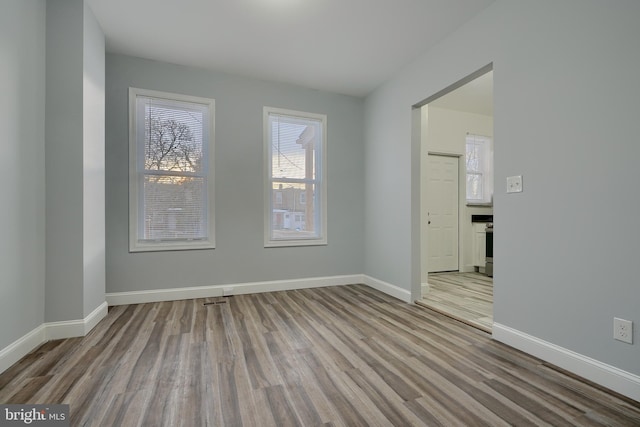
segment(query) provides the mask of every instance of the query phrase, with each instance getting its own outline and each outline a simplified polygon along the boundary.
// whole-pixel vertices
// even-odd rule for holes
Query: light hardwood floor
[[[583,381],[527,355],[491,340],[488,334],[427,309],[409,305],[363,285],[336,287],[113,307],[99,325],[85,337],[48,342],[0,375],[0,403],[69,403],[73,426],[433,426],[604,426],[640,426],[640,404]]]
[[[490,333],[493,321],[493,279],[483,274],[477,273],[465,273],[453,272],[451,273],[430,273],[428,277],[429,288],[423,287],[422,298],[418,303],[432,309]]]

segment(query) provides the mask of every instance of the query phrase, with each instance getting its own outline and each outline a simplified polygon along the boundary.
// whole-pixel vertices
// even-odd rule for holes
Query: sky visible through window
[[[270,117],[271,123],[272,165],[272,178],[306,179],[305,162],[305,149],[302,144],[298,143],[298,140],[309,124],[308,120],[303,121],[288,117],[283,117],[275,115]]]

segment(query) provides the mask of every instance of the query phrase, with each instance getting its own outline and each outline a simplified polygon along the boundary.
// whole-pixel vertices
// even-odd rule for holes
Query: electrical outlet
[[[630,321],[618,318],[614,318],[614,339],[631,344],[632,344],[633,330],[633,325],[632,321]]]

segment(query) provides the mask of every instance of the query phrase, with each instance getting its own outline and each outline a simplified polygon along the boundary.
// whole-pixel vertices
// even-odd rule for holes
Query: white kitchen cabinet
[[[486,223],[473,223],[473,237],[472,241],[473,263],[474,266],[479,268],[479,271],[483,272],[485,267],[486,259]]]

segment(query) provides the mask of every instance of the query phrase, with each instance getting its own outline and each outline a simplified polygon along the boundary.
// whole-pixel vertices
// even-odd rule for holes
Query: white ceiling
[[[174,63],[211,69],[266,80],[290,83],[311,88],[358,96],[365,96],[406,65],[488,6],[494,0],[86,0],[105,32],[107,51]]]
[[[429,103],[430,106],[455,110],[484,115],[493,116],[493,71],[491,71],[449,93]]]

